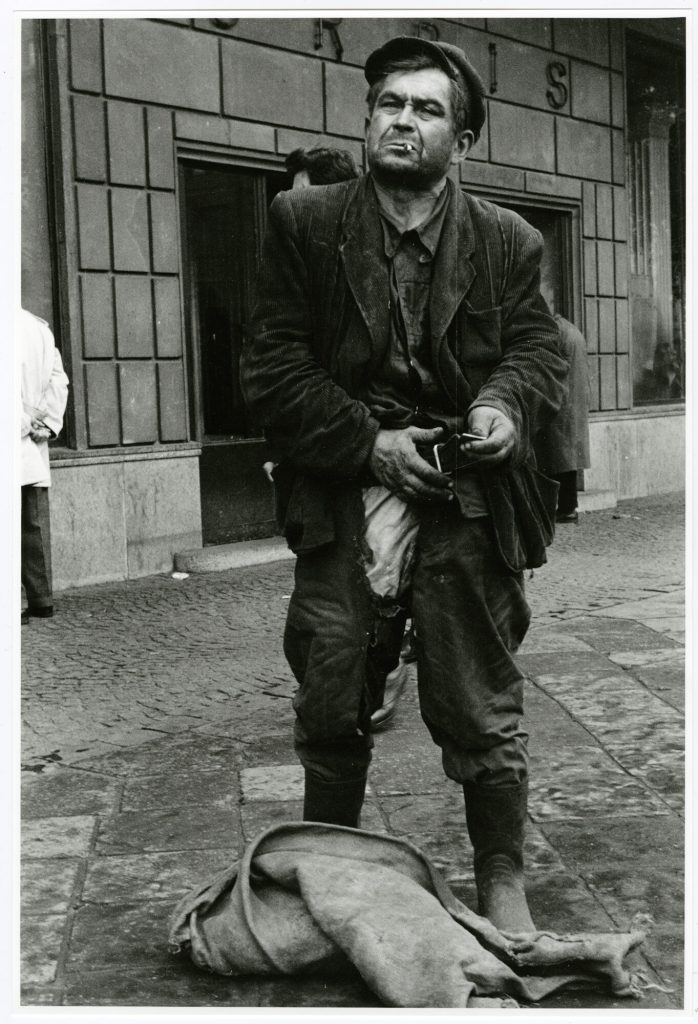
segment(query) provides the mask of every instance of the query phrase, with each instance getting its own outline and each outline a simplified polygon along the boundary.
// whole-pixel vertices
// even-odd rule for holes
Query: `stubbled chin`
[[[369,161],[369,168],[375,179],[380,183],[386,186],[411,188],[420,190],[426,185],[419,167],[401,162],[391,163],[373,162]]]

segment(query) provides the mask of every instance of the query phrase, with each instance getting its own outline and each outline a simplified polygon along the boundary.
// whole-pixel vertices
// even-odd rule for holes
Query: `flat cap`
[[[384,67],[390,62],[419,54],[426,55],[452,79],[461,78],[470,97],[470,122],[469,127],[477,140],[485,120],[485,88],[479,74],[468,60],[463,50],[452,44],[410,36],[399,36],[393,38],[370,54],[365,64],[364,75],[370,86],[384,75]]]

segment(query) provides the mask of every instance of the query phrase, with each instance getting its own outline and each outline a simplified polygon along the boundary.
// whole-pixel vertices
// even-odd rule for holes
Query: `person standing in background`
[[[578,471],[590,467],[589,423],[588,419],[589,409],[590,387],[585,338],[575,326],[559,314],[554,315],[560,331],[560,349],[569,364],[567,381],[568,391],[559,412],[535,437],[534,446],[538,468],[546,475],[558,482],[559,488],[556,518],[557,523],[576,523],[578,519],[578,509],[577,479]]]
[[[51,331],[45,321],[22,309],[19,315],[19,334],[21,358],[21,579],[28,605],[22,612],[22,624],[28,622],[30,616],[46,618],[53,616],[53,605],[50,550],[49,499],[50,474],[48,441],[61,431],[67,400],[69,383]]]
[[[292,176],[294,189],[338,183],[356,178],[360,176],[351,153],[347,150],[324,147],[315,147],[311,149],[298,148],[289,153],[285,161],[286,170]]]

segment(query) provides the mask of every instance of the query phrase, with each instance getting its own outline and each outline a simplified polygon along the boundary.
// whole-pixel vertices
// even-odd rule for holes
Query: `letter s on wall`
[[[546,68],[546,78],[550,86],[546,93],[546,97],[550,106],[556,109],[560,109],[567,103],[568,95],[568,87],[562,80],[566,78],[567,74],[567,69],[564,63],[557,61],[553,61],[548,64]]]

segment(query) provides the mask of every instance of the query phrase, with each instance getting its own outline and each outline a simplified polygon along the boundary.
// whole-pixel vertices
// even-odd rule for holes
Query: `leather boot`
[[[360,828],[360,813],[364,798],[367,777],[363,776],[358,778],[333,782],[328,782],[306,769],[305,778],[303,820],[328,824],[340,825],[356,828]]]
[[[525,782],[519,785],[500,787],[469,783],[463,785],[465,800],[467,825],[474,852],[474,866],[480,914],[488,918],[500,931],[512,933],[531,932],[536,930],[529,911],[524,888],[523,867],[523,848],[528,786]]]

